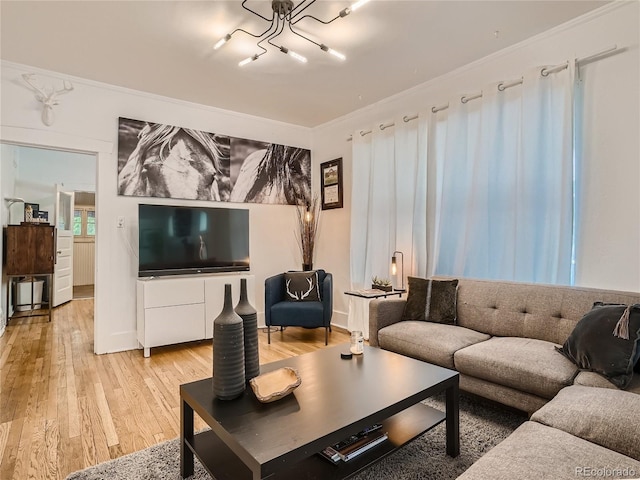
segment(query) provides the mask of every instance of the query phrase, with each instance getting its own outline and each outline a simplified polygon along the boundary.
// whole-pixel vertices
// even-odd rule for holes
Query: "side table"
[[[362,331],[365,339],[368,340],[369,336],[369,304],[372,299],[392,297],[396,295],[402,298],[403,293],[407,293],[405,289],[399,290],[385,291],[374,289],[362,289],[343,292],[348,296],[353,297],[350,302],[347,327],[349,331],[357,330]]]

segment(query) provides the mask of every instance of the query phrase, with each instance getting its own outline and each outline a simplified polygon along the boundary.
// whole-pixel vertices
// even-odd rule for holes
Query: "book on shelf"
[[[341,459],[346,462],[354,458],[383,442],[388,438],[387,432],[377,431],[361,438],[350,446],[338,451],[338,453]]]
[[[362,438],[382,428],[382,424],[375,424],[365,428],[359,432],[346,438],[339,442],[331,446],[334,450],[339,451],[344,449],[348,447],[356,442]]]
[[[387,432],[381,432],[382,424],[374,424],[351,436],[337,443],[327,447],[318,453],[321,457],[335,465],[341,461],[348,461],[382,442],[388,438]]]
[[[338,452],[331,447],[327,447],[320,452],[319,451],[319,455],[323,458],[334,464],[336,464],[341,461],[341,457],[339,456]]]

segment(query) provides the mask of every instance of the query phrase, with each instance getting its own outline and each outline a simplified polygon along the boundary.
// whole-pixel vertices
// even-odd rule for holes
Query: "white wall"
[[[584,82],[585,112],[583,164],[584,188],[581,193],[582,207],[577,249],[577,284],[583,286],[640,291],[640,212],[639,91],[639,2],[614,4],[439,78],[314,129],[313,136],[314,172],[318,171],[319,163],[339,157],[344,159],[345,209],[324,212],[317,262],[334,273],[336,280],[335,318],[345,317],[349,304],[341,293],[349,289],[349,245],[350,205],[358,199],[351,199],[351,142],[345,141],[351,133],[377,128],[382,122],[401,121],[402,115],[412,115],[459,99],[461,95],[479,92],[489,84],[516,79],[531,66],[560,64],[573,57],[580,58],[602,50],[614,44],[626,50],[586,65],[580,70]],[[429,197],[433,196],[434,170],[430,164]]]
[[[83,152],[99,151],[97,163],[96,206],[98,219],[96,246],[96,352],[101,353],[136,348],[135,282],[137,274],[137,204],[143,202],[194,205],[203,205],[204,202],[125,197],[116,195],[118,116],[170,124],[234,136],[307,148],[311,148],[311,131],[306,128],[174,100],[44,71],[31,67],[2,62],[1,81],[1,123],[0,140],[11,143],[25,143]],[[251,234],[250,241],[252,272],[256,277],[256,308],[262,315],[264,307],[264,279],[268,276],[285,270],[299,268],[301,261],[294,239],[294,206],[219,203],[215,206],[250,208]],[[26,72],[36,72],[45,82],[61,82],[64,77],[74,82],[75,90],[64,98],[56,109],[56,122],[51,128],[41,124],[39,107],[31,91],[22,84],[19,77]],[[125,229],[116,229],[117,216],[125,216]]]
[[[15,150],[9,146],[4,144],[0,146],[0,198],[15,197],[14,188],[17,165],[15,158]],[[3,227],[9,224],[9,221],[15,223],[19,222],[17,215],[22,212],[23,207],[23,203],[17,203],[9,207],[7,202],[2,199],[2,207],[0,215],[0,221]],[[1,280],[0,297],[0,336],[4,333],[6,324],[6,314],[7,310],[6,299],[6,280],[0,275]],[[3,251],[3,240],[4,234],[0,238],[0,251]]]

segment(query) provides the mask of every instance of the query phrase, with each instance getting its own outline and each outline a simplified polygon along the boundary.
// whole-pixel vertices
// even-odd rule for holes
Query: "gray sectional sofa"
[[[636,374],[625,391],[620,390],[603,376],[589,371],[580,371],[577,366],[556,350],[569,336],[580,319],[598,302],[629,304],[640,304],[640,293],[560,286],[480,280],[460,279],[458,285],[456,325],[420,321],[401,321],[406,299],[381,299],[370,302],[369,341],[371,345],[456,370],[460,373],[460,389],[527,412],[531,418],[460,477],[465,480],[515,478],[576,478],[609,473],[609,478],[640,478],[640,374]],[[611,474],[625,472],[598,469],[613,469],[624,465],[629,476]]]
[[[557,396],[532,415],[530,421],[525,422],[508,437],[482,457],[457,479],[460,480],[511,480],[515,478],[526,480],[542,479],[557,480],[573,480],[580,478],[640,479],[640,417],[637,413],[640,406],[640,395],[616,389],[575,385],[563,388]]]

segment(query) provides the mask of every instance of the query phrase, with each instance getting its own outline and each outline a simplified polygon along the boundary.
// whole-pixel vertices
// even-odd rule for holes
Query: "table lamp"
[[[401,258],[401,283],[400,288],[397,288],[394,290],[399,291],[407,291],[405,290],[403,280],[404,282],[403,273],[403,253],[400,251],[394,251],[393,254],[391,261],[392,273],[395,276],[397,273],[397,254],[399,254]]]

